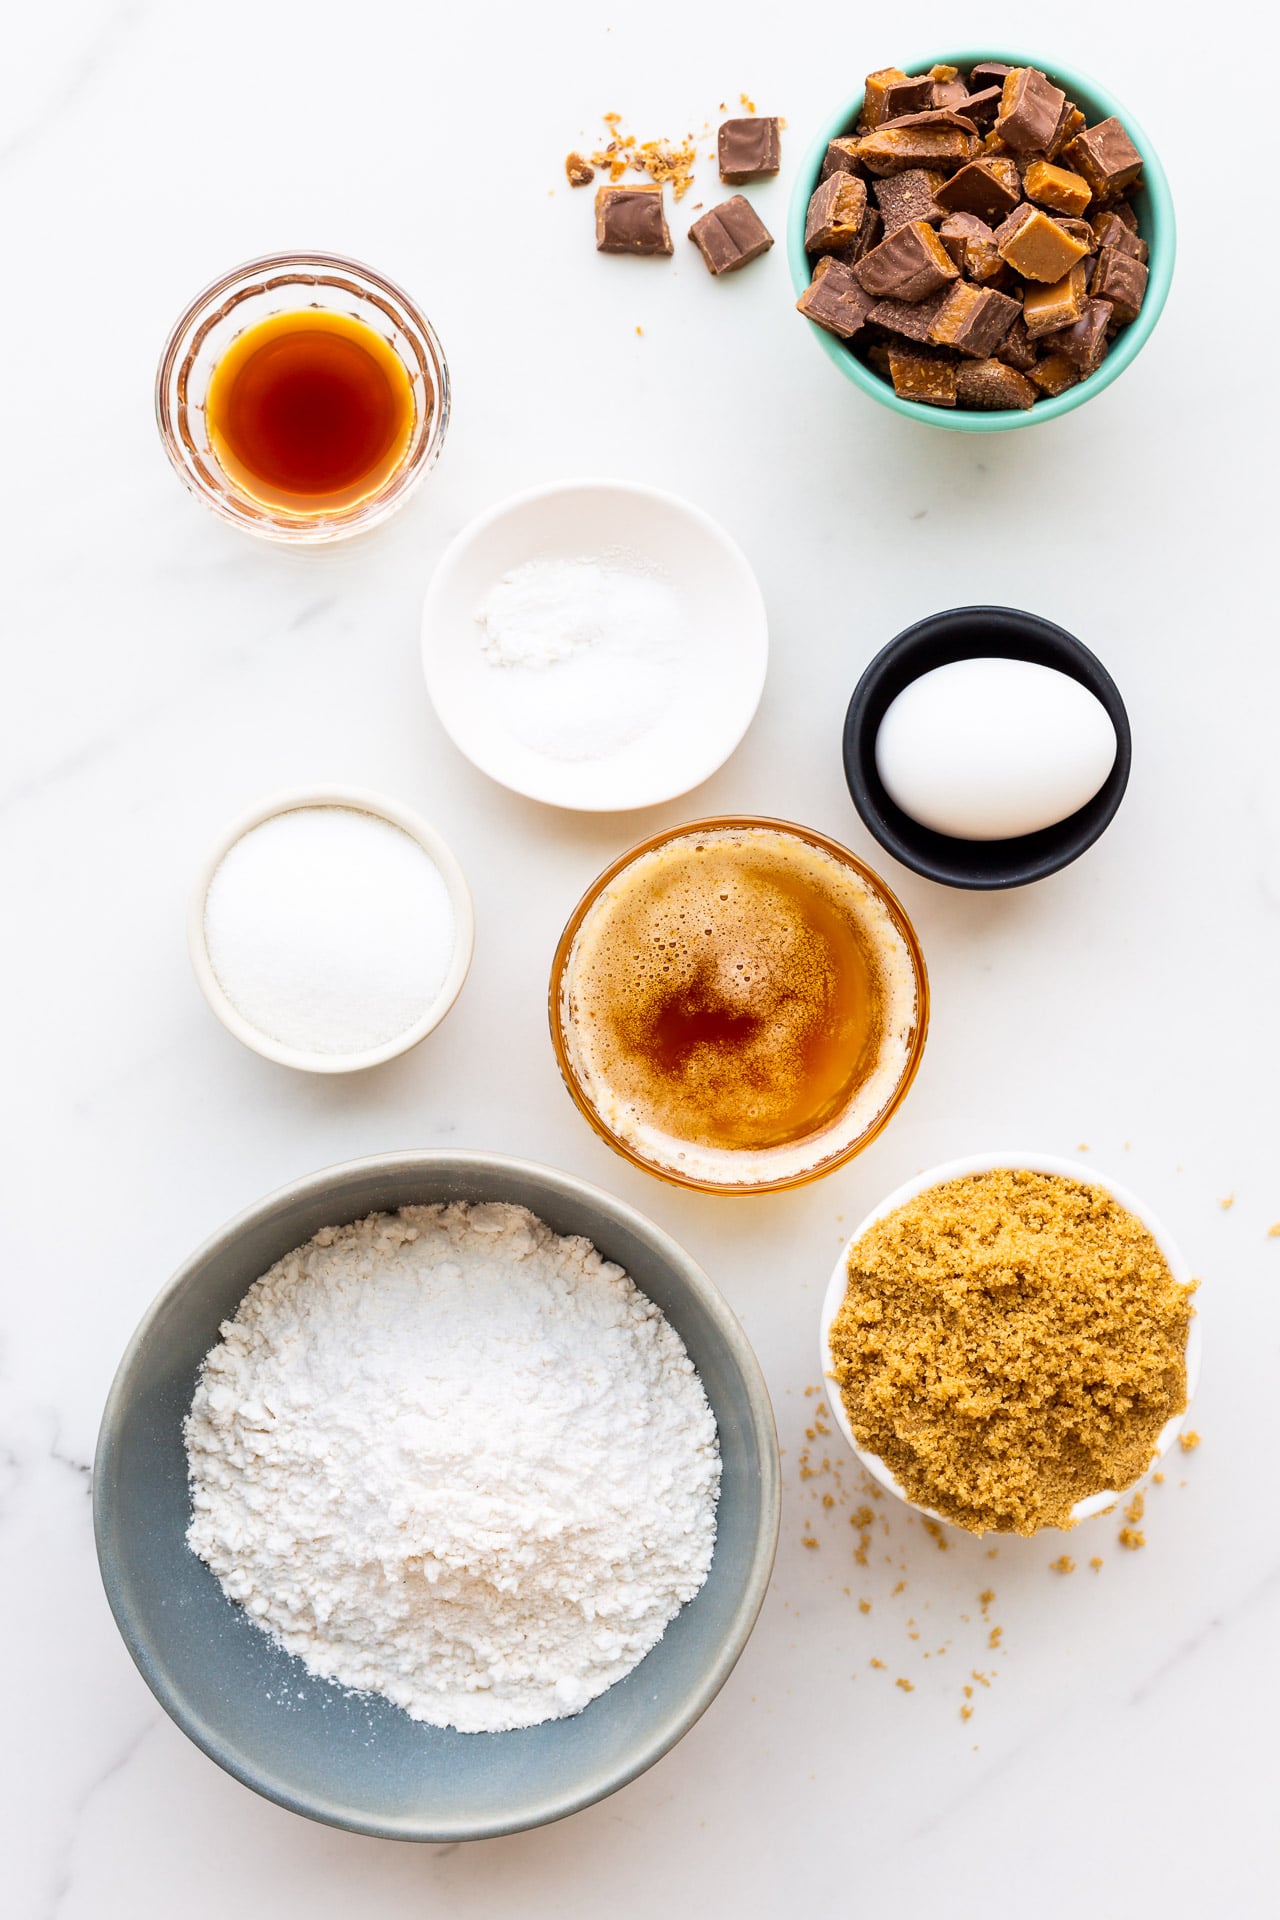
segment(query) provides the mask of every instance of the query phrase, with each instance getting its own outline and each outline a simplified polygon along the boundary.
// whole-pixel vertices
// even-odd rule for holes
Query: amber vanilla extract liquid
[[[350,507],[379,492],[406,457],[415,425],[416,405],[408,370],[390,344],[364,322],[343,314],[308,310],[275,315],[251,327],[233,341],[213,370],[206,401],[206,420],[214,454],[231,482],[262,505],[296,514],[320,514]]]

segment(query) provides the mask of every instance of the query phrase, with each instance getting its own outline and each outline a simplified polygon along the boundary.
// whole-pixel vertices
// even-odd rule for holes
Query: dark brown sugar
[[[1129,1488],[1149,1467],[1162,1426],[1186,1406],[1185,1356],[1193,1288],[1176,1282],[1150,1231],[1104,1189],[1055,1175],[1001,1169],[950,1181],[926,1192],[869,1229],[850,1253],[848,1291],[830,1332],[833,1373],[858,1445],[884,1461],[913,1501],[970,1530],[1033,1533],[1046,1526],[1069,1527],[1074,1504],[1093,1493]]]

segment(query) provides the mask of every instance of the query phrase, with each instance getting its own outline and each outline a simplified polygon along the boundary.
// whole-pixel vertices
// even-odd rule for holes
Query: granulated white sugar
[[[231,847],[214,874],[205,901],[204,936],[211,967],[229,1002],[250,1025],[280,1044],[313,1054],[339,1056],[378,1048],[408,1031],[430,1007],[446,978],[456,941],[455,915],[446,882],[427,852],[411,835],[382,818],[352,807],[327,805],[298,808],[272,817],[245,834]]]

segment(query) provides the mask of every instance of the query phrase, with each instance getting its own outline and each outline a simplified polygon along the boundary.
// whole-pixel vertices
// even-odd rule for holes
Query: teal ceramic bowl
[[[504,1834],[555,1820],[612,1793],[654,1763],[680,1739],[718,1693],[750,1635],[769,1581],[780,1521],[779,1459],[772,1412],[760,1368],[736,1318],[715,1286],[674,1241],[632,1208],[572,1176],[533,1163],[480,1153],[412,1152],[356,1161],[324,1170],[271,1195],[228,1224],[188,1260],[149,1309],[123,1357],[104,1412],[94,1473],[94,1519],[101,1573],[117,1625],[146,1682],[177,1725],[229,1774],[286,1808],[331,1825],[379,1837],[444,1842]],[[344,1224],[372,1211],[448,1200],[506,1200],[527,1206],[559,1233],[582,1234],[627,1270],[678,1331],[701,1377],[718,1426],[722,1461],[715,1550],[708,1579],[637,1668],[574,1717],[511,1732],[464,1734],[415,1722],[385,1699],[348,1692],[312,1676],[227,1599],[214,1575],[184,1544],[190,1508],[182,1428],[202,1359],[256,1277],[326,1224]]]
[[[1149,281],[1138,319],[1122,330],[1099,369],[1061,395],[1037,401],[1030,409],[1005,410],[945,409],[902,399],[842,342],[808,320],[803,322],[829,360],[862,391],[896,413],[938,428],[985,434],[1036,425],[1077,408],[1100,393],[1133,362],[1156,325],[1168,295],[1176,249],[1175,218],[1167,178],[1151,142],[1129,111],[1101,85],[1063,64],[1031,54],[988,47],[977,51],[945,51],[909,63],[903,70],[915,74],[934,64],[952,64],[964,71],[983,59],[1038,67],[1063,88],[1092,124],[1113,115],[1119,118],[1143,158],[1145,187],[1133,200],[1142,236],[1150,248]],[[860,91],[835,112],[807,151],[794,186],[788,219],[788,258],[797,298],[812,276],[804,245],[805,216],[829,141],[850,130],[863,103]]]

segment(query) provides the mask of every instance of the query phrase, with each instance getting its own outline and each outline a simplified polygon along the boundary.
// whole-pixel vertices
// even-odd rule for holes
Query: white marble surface
[[[1274,1769],[1280,1576],[1271,1448],[1280,1330],[1277,963],[1280,851],[1273,542],[1274,380],[1232,285],[1208,298],[1232,329],[1213,349],[1196,278],[1243,245],[1253,206],[1187,136],[1222,48],[1274,72],[1255,8],[1077,4],[1033,35],[1129,100],[1165,153],[1182,219],[1181,267],[1164,321],[1137,365],[1092,407],[1048,428],[976,441],[903,424],[841,384],[792,313],[782,248],[732,282],[713,283],[681,236],[671,263],[597,260],[588,201],[563,185],[561,156],[610,107],[647,134],[682,132],[743,91],[788,118],[785,176],[753,196],[776,232],[801,145],[866,68],[952,39],[955,7],[921,0],[899,26],[860,11],[690,4],[678,15],[515,4],[440,9],[228,0],[218,9],[58,0],[9,19],[0,84],[0,184],[8,259],[3,392],[7,744],[3,759],[6,1195],[0,1433],[6,1914],[67,1920],[497,1916],[862,1914],[1255,1916],[1274,1911]],[[785,1449],[786,1513],[774,1587],[751,1647],[717,1704],[673,1755],[614,1799],[554,1829],[457,1850],[375,1843],[317,1828],[253,1797],[192,1748],[157,1709],[114,1633],[92,1558],[87,1470],[108,1379],[139,1313],[176,1263],[224,1217],[288,1177],[367,1150],[446,1142],[538,1155],[622,1192],[682,1238],[726,1289],[763,1358]],[[1075,869],[1007,899],[951,895],[882,862],[916,919],[933,976],[934,1030],[908,1107],[864,1158],[814,1189],[750,1204],[675,1194],[627,1168],[587,1131],[558,1084],[543,1020],[545,974],[556,932],[585,881],[632,837],[697,811],[750,807],[811,822],[875,857],[841,783],[838,722],[857,672],[880,643],[924,611],[983,596],[1032,607],[1075,628],[1113,669],[1132,711],[1134,780],[1113,830]],[[930,1162],[1009,1140],[1112,1169],[1163,1213],[1204,1277],[1203,1445],[1149,1498],[1144,1551],[1124,1553],[1110,1519],[1067,1541],[1082,1569],[1051,1573],[1057,1543],[934,1544],[898,1510],[862,1570],[846,1516],[798,1478],[822,1287],[841,1234],[882,1192]],[[426,707],[417,660],[417,610],[435,555],[468,517],[514,488],[588,471],[676,486],[722,517],[756,564],[772,616],[773,666],[759,721],[730,765],[694,799],[638,817],[571,818],[517,801],[460,762]],[[456,417],[438,470],[411,508],[369,544],[290,556],[219,526],[171,478],[150,419],[152,369],[168,323],[194,289],[241,257],[289,243],[351,250],[404,281],[436,320],[456,379]],[[226,819],[273,787],[329,780],[381,786],[438,821],[469,868],[479,916],[475,971],[445,1028],[406,1060],[336,1085],[278,1070],[236,1046],[200,1002],[183,949],[183,902],[199,859]],[[1009,30],[1008,8],[973,5],[959,27],[973,44]],[[1272,159],[1265,111],[1237,134],[1263,180]],[[962,1723],[962,1681],[998,1669]]]

